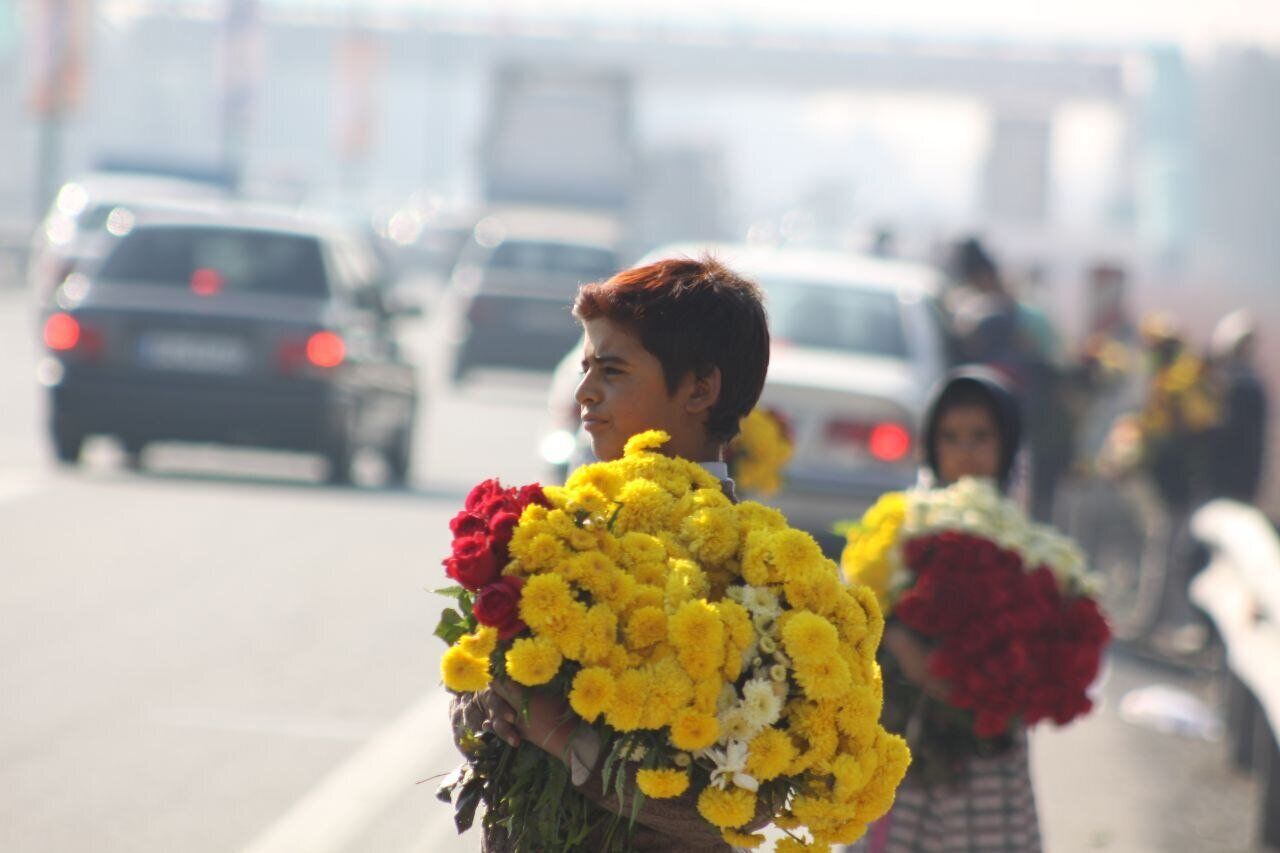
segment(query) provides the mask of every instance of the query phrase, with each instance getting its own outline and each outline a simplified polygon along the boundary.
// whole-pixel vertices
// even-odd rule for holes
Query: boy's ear
[[[685,405],[688,412],[692,414],[700,414],[708,411],[713,408],[720,398],[722,377],[719,367],[714,367],[704,375],[699,376],[696,372],[690,372],[689,377],[690,385],[689,392]]]

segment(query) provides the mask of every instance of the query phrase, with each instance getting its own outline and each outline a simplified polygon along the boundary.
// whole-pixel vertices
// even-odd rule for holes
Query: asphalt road
[[[42,399],[34,382],[33,314],[20,291],[0,289],[0,668],[0,849],[20,851],[255,851],[423,851],[479,849],[474,835],[458,840],[429,779],[455,764],[436,667],[442,645],[430,635],[441,601],[427,591],[442,583],[438,562],[447,547],[447,523],[468,485],[490,474],[519,483],[541,475],[535,454],[546,379],[491,376],[457,392],[440,382],[444,358],[429,320],[409,332],[428,372],[411,488],[394,492],[377,487],[377,464],[365,459],[361,489],[335,489],[320,484],[321,464],[304,456],[170,446],[153,448],[141,473],[125,471],[111,442],[95,441],[78,471],[51,465],[41,429]],[[1226,770],[1222,744],[1132,726],[1119,718],[1120,701],[1133,688],[1164,682],[1210,699],[1212,679],[1117,652],[1096,714],[1064,731],[1044,730],[1033,738],[1034,771],[1048,851],[1232,851],[1252,849],[1253,783]]]

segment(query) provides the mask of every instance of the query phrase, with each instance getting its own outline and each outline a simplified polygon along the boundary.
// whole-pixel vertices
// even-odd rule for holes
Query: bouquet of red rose
[[[944,489],[914,491],[885,496],[852,531],[843,561],[847,575],[872,585],[897,620],[933,642],[929,670],[951,687],[947,703],[972,715],[972,732],[981,739],[1004,734],[1015,719],[1028,726],[1050,718],[1061,726],[1093,708],[1087,690],[1096,678],[1111,633],[1083,570],[1083,559],[1072,543],[1052,529],[1029,521],[1019,508],[984,481],[966,480]]]
[[[510,560],[509,545],[524,509],[531,504],[548,505],[539,484],[504,489],[497,479],[488,479],[471,490],[462,509],[449,523],[453,537],[450,556],[443,561],[446,575],[462,587],[440,591],[458,598],[463,613],[450,609],[445,611],[436,634],[451,644],[468,631],[465,617],[469,612],[480,625],[496,628],[500,640],[509,640],[526,626],[519,619],[518,606],[523,579],[501,573]]]
[[[1026,567],[1020,554],[972,534],[948,531],[909,540],[904,546],[904,560],[916,575],[915,584],[901,595],[894,611],[901,623],[938,642],[929,662],[933,674],[951,684],[950,704],[974,713],[974,732],[980,737],[993,737],[1005,731],[1014,716],[1029,726],[1050,718],[1061,726],[1093,707],[1086,691],[1096,676],[1109,631],[1096,602],[1091,597],[1066,597],[1048,566]]]

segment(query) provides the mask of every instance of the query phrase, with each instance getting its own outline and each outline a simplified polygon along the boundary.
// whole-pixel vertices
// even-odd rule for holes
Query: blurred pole
[[[31,37],[28,42],[30,53],[31,85],[29,96],[30,110],[39,120],[35,203],[38,220],[54,199],[62,173],[62,126],[64,118],[78,106],[82,98],[84,53],[91,9],[89,0],[27,0]]]
[[[244,173],[253,94],[261,63],[261,48],[262,36],[258,0],[226,0],[221,48],[221,147],[220,156],[222,172],[234,191],[240,191]]]
[[[349,12],[347,28],[338,45],[337,55],[335,132],[337,153],[341,171],[341,191],[347,202],[357,203],[362,190],[366,188],[368,163],[377,135],[375,124],[378,117],[375,84],[381,58],[381,47],[376,37],[360,25],[354,5]]]

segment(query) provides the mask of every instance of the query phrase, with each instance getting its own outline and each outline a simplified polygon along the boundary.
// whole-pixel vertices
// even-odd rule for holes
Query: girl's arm
[[[948,683],[932,674],[928,665],[929,645],[901,623],[890,621],[886,626],[883,639],[883,645],[898,662],[905,677],[932,697],[946,701],[950,691]]]

